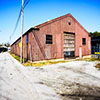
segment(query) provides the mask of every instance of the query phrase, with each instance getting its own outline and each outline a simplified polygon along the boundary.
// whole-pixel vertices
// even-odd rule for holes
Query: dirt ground
[[[98,62],[77,61],[73,61],[65,63],[56,64],[43,66],[39,68],[33,67],[28,67],[30,66],[25,67],[22,65],[7,53],[3,53],[1,54],[0,55],[0,100],[100,100],[100,70],[94,67]]]
[[[96,63],[96,62],[77,61],[73,61],[75,62],[69,62],[65,64],[62,64],[50,65],[39,68],[35,68],[34,71],[34,76],[37,76],[37,79],[39,79],[39,82],[37,83],[47,85],[49,87],[53,88],[56,92],[62,99],[63,100],[100,100],[100,71],[94,67]]]

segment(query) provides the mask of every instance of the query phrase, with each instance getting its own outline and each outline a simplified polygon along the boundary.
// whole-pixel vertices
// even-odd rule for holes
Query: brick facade
[[[30,59],[30,55],[32,55],[32,60],[34,61],[46,59],[53,59],[64,58],[64,32],[67,32],[75,34],[75,57],[78,57],[79,55],[79,48],[81,45],[82,49],[82,56],[88,55],[91,54],[91,38],[90,38],[88,33],[80,24],[71,14],[67,14],[67,15],[62,16],[52,20],[36,26],[34,28],[30,28],[23,36],[23,57],[26,58]],[[11,52],[16,54],[20,56],[20,47],[18,45],[19,41],[20,43],[20,38],[14,42],[11,47]],[[52,44],[46,44],[46,35],[52,35]],[[82,43],[82,38],[84,38],[86,39],[86,43],[84,46]],[[28,33],[29,34],[29,38],[28,45],[26,42],[26,38]]]

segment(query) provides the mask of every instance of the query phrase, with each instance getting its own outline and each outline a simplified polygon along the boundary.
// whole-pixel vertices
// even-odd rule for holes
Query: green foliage
[[[100,36],[100,32],[96,31],[95,32],[91,32],[89,33],[92,38],[95,37],[96,37]]]
[[[14,54],[10,53],[16,60],[20,62],[20,57]],[[22,60],[25,62],[27,62],[27,59],[23,58]]]

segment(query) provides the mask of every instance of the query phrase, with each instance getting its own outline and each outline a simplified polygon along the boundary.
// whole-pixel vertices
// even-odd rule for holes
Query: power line
[[[25,8],[30,1],[31,0],[27,0],[27,1],[28,2],[24,3],[24,7],[23,10]],[[26,1],[26,0],[25,0],[25,1]]]
[[[18,16],[17,21],[15,25],[15,27],[12,33],[9,38],[11,41],[11,39],[15,33],[16,30],[21,16],[22,7],[22,5]],[[30,1],[31,0],[25,0],[24,2],[23,9],[25,9],[25,8]]]
[[[21,15],[22,6],[19,13],[19,15],[12,36],[14,35],[15,32],[18,25]],[[24,1],[24,6],[23,9],[26,7],[26,5],[29,3],[30,0],[28,0],[28,1],[26,0]],[[27,1],[27,2],[26,1]]]

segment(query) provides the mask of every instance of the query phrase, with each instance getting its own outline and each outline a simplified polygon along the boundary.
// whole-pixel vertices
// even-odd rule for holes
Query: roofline
[[[74,20],[84,31],[88,33],[89,36],[89,32],[77,21],[71,14],[71,16]]]
[[[84,31],[88,33],[88,35],[89,35],[88,31],[75,19],[69,12],[68,14],[58,17],[49,21],[43,23],[36,26],[34,27],[40,28],[54,22],[62,19],[68,17],[72,17],[72,18]]]
[[[41,24],[35,26],[35,27],[40,28],[49,24],[62,19],[71,15],[69,12],[68,14],[55,18],[49,21],[47,21]]]
[[[31,27],[30,29],[23,34],[23,37],[27,34],[33,30],[39,30],[39,28],[35,27]],[[17,42],[17,41],[21,39],[21,37],[20,37],[12,43],[11,46]]]
[[[39,28],[40,28],[47,25],[62,19],[68,17],[72,17],[72,18],[84,31],[89,35],[88,31],[74,18],[69,12],[68,14],[58,17],[49,21],[43,23],[35,26],[36,27],[32,27],[27,31],[23,34],[23,36],[32,31],[33,30],[39,30]],[[19,37],[16,41],[11,44],[11,46],[18,41],[21,37]]]

